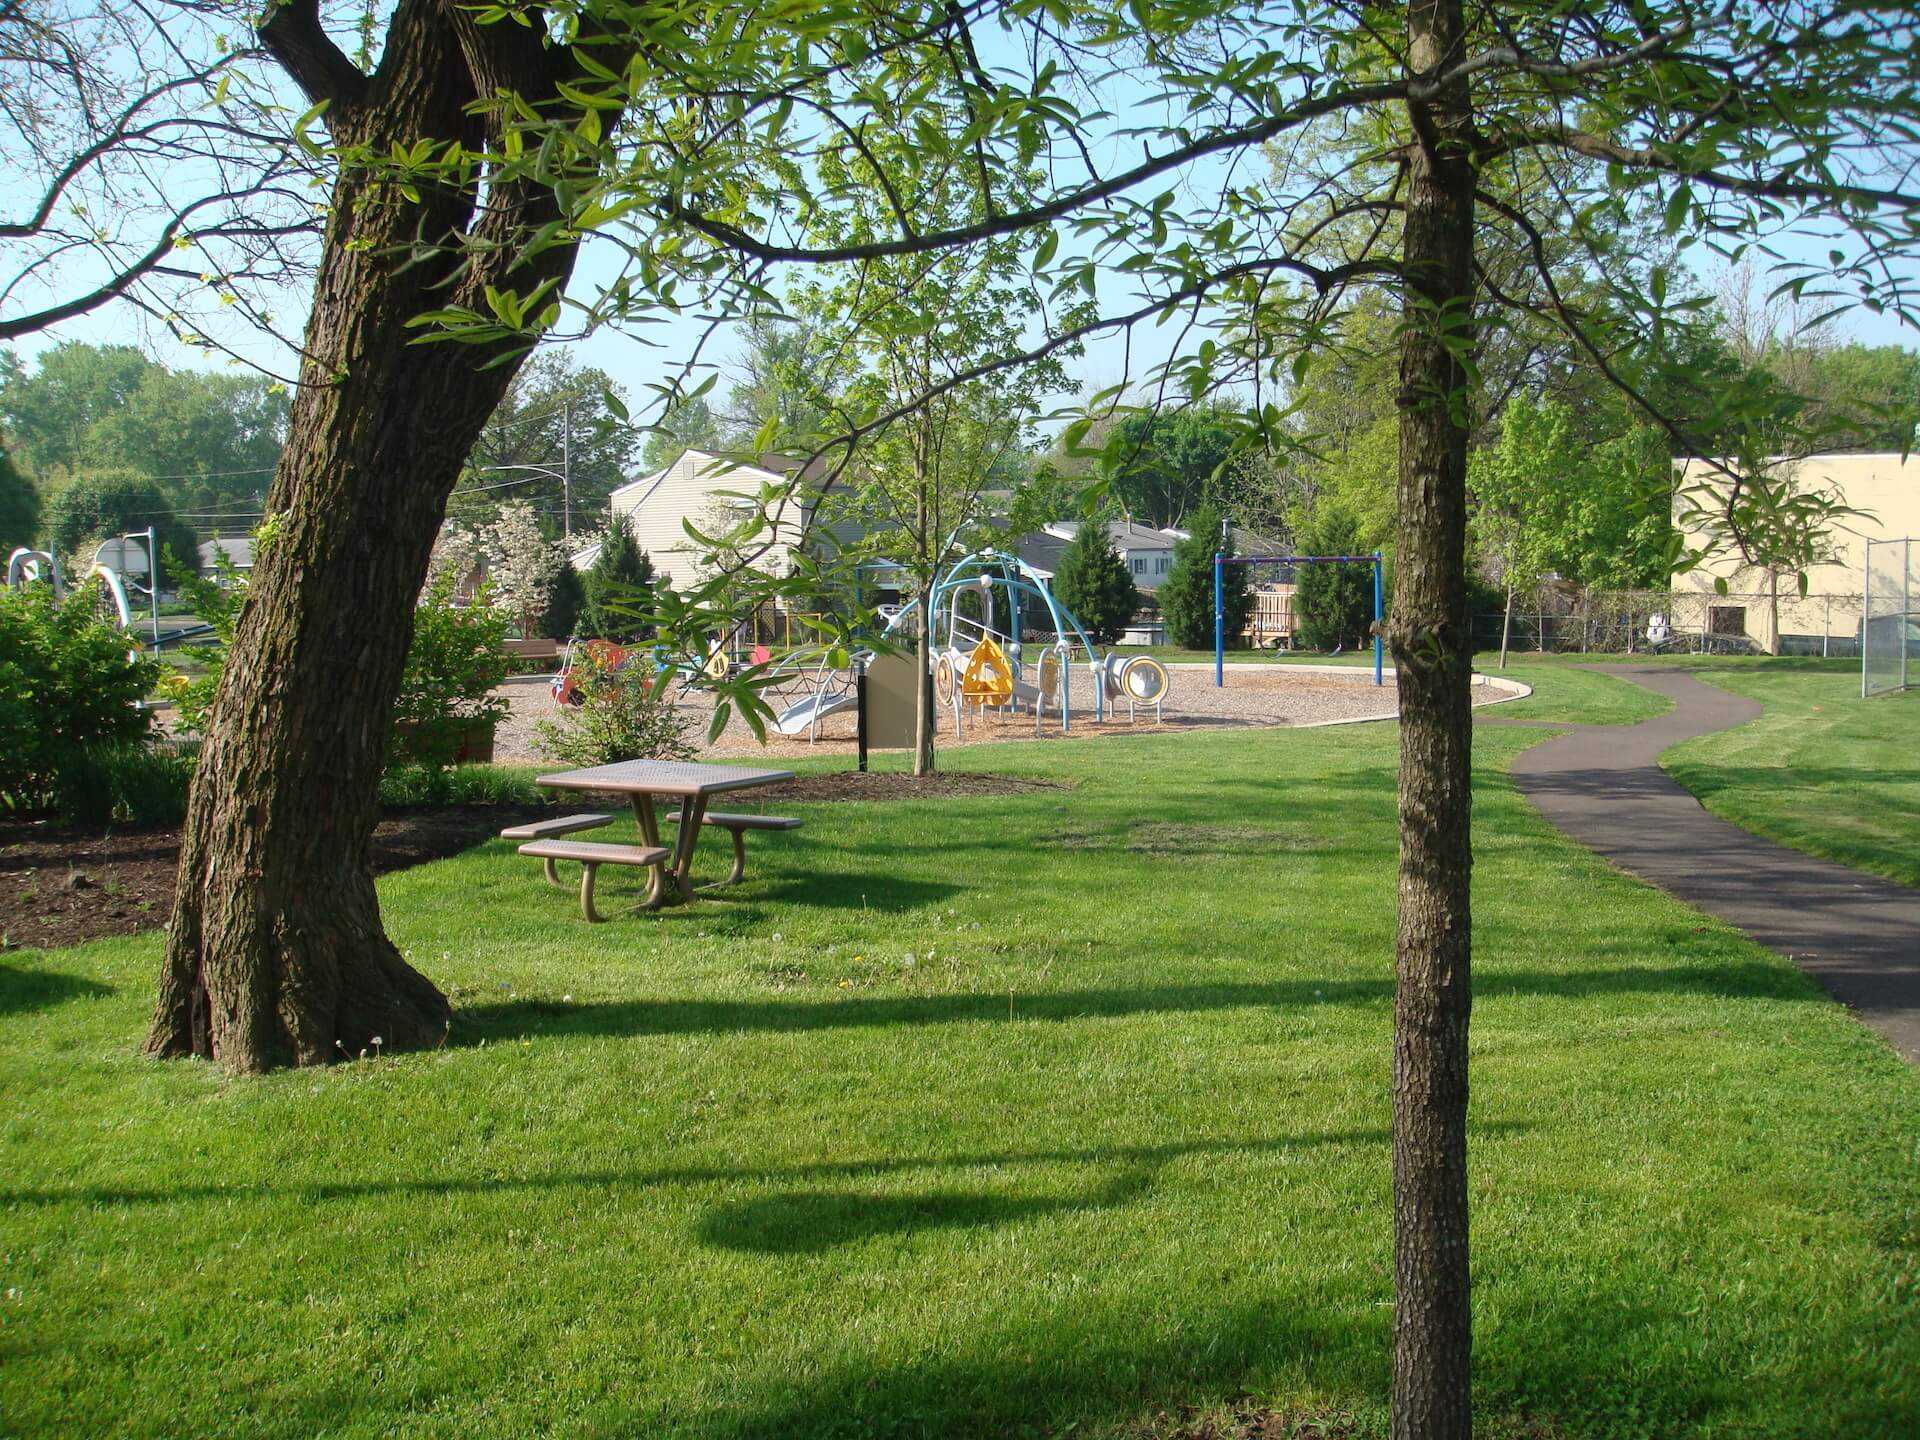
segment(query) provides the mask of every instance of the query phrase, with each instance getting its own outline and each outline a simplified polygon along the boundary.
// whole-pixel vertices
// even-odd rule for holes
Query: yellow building
[[[1747,637],[1760,650],[1857,654],[1866,541],[1920,536],[1920,454],[1871,453],[1814,455],[1796,463],[1792,473],[1796,486],[1827,489],[1860,514],[1837,519],[1829,530],[1826,560],[1809,568],[1804,599],[1793,574],[1771,577],[1765,569],[1744,565],[1737,554],[1715,554],[1697,568],[1674,577],[1672,627],[1676,631]],[[1691,460],[1679,464],[1675,522],[1692,550],[1707,543],[1701,528],[1682,519],[1688,489],[1716,478],[1709,461]],[[1777,587],[1779,646],[1775,645],[1773,613]],[[1718,579],[1727,581],[1727,594],[1717,593]]]

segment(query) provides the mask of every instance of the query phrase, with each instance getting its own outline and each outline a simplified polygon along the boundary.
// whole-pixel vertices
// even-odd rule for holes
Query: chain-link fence
[[[1865,621],[1863,626],[1862,695],[1867,696],[1903,689],[1911,683],[1909,675],[1920,675],[1920,666],[1910,663],[1920,656],[1920,601],[1920,549],[1912,538],[1866,542],[1864,565]]]
[[[1701,590],[1645,591],[1583,591],[1551,586],[1516,597],[1507,644],[1514,651],[1621,654],[1706,653],[1807,655],[1849,659],[1861,655],[1861,597],[1858,593],[1800,595],[1792,577],[1783,577],[1779,591],[1738,591],[1723,595]],[[1477,650],[1499,650],[1506,612],[1494,609],[1473,616],[1473,641]],[[1915,597],[1920,601],[1920,585],[1913,586]]]

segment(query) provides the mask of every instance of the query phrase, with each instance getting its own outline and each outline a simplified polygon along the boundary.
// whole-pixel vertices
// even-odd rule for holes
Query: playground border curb
[[[1245,672],[1299,672],[1352,678],[1357,683],[1371,683],[1371,667],[1290,664],[1281,662],[1231,662],[1225,665],[1226,670]],[[1505,692],[1500,697],[1472,706],[1475,713],[1495,706],[1526,698],[1534,693],[1532,687],[1518,681],[1475,671],[1470,673],[1470,684],[1483,685]],[[1392,709],[1380,715],[1353,717],[1294,725],[1251,726],[1243,728],[1272,728],[1299,730],[1377,723],[1400,718],[1397,702]],[[1211,662],[1163,662],[1169,671],[1214,670]],[[1388,666],[1382,671],[1383,678],[1396,676],[1395,667]]]

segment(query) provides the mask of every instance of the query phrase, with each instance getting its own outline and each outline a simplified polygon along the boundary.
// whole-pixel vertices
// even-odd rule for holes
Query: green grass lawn
[[[1663,766],[1710,810],[1733,823],[1784,844],[1913,885],[1920,885],[1920,693],[1912,691],[1861,699],[1858,662],[1710,662],[1699,677],[1764,704],[1767,713],[1744,727],[1683,743],[1662,756]]]
[[[383,880],[393,934],[456,998],[455,1041],[444,1051],[235,1082],[204,1066],[137,1057],[160,951],[158,936],[0,958],[0,1427],[18,1435],[502,1436],[1154,1436],[1158,1414],[1240,1398],[1383,1435],[1391,1305],[1388,1123],[1394,885],[1393,728],[1376,726],[998,746],[948,754],[945,763],[1061,780],[1072,788],[966,800],[799,806],[808,828],[755,845],[746,886],[655,917],[624,914],[628,876],[602,882],[611,923],[593,928],[505,842]],[[1920,1077],[1783,961],[1560,841],[1509,786],[1505,764],[1536,732],[1479,731],[1472,1137],[1477,1399],[1489,1436],[1887,1436],[1913,1432],[1920,1397]]]

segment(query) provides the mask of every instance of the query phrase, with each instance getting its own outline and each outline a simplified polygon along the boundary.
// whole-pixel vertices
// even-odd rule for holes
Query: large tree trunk
[[[1408,285],[1400,374],[1399,540],[1390,626],[1401,712],[1399,912],[1393,1086],[1393,1156],[1396,1300],[1391,1430],[1397,1440],[1469,1440],[1471,1432],[1467,1152],[1471,764],[1470,661],[1465,565],[1468,372],[1461,354],[1471,335],[1474,168],[1470,155],[1469,97],[1464,82],[1410,108],[1415,138],[1408,158],[1404,251]],[[1409,8],[1409,69],[1417,75],[1458,58],[1464,32],[1460,0],[1419,0]]]
[[[550,192],[509,184],[493,186],[486,215],[477,221],[471,188],[426,189],[417,204],[366,170],[346,169],[335,184],[306,339],[307,364],[266,508],[270,516],[189,798],[171,930],[148,1051],[161,1056],[201,1055],[243,1072],[442,1041],[451,1017],[447,1000],[401,956],[382,929],[368,858],[386,739],[431,548],[461,464],[517,367],[486,346],[413,344],[407,321],[427,310],[469,300],[487,283],[526,288],[571,269],[573,250],[562,246],[503,278],[515,233],[554,214]],[[479,27],[450,0],[400,0],[378,74],[359,77],[321,33],[311,5],[293,0],[264,24],[262,38],[309,93],[332,102],[327,116],[337,141],[367,143],[377,155],[425,138],[477,146],[485,139],[467,106],[502,86],[551,95],[553,64],[539,38],[518,26]],[[501,247],[463,260],[457,246],[471,223],[475,239]],[[442,241],[440,253],[408,264],[410,243]]]

